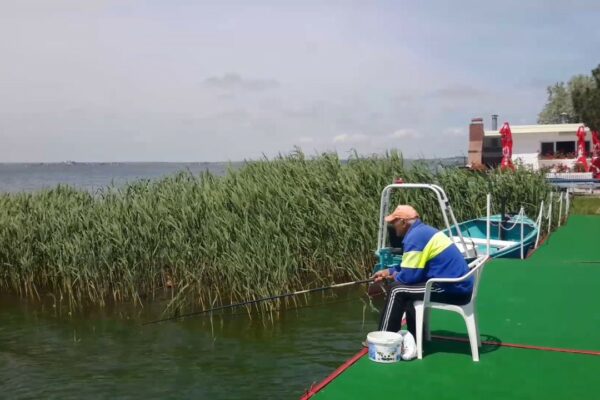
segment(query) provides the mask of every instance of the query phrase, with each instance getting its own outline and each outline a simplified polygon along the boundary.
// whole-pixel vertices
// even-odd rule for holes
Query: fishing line
[[[260,311],[252,313],[250,314],[254,315],[261,315],[266,314],[271,312],[290,311],[294,311],[302,309],[311,308],[333,304],[337,304],[362,300],[363,299],[357,298],[350,298],[346,299],[341,299],[314,304],[307,304],[299,306],[286,308],[286,307],[273,309],[272,311]],[[238,312],[230,314],[221,314],[217,317],[236,317],[245,315],[249,314],[246,312]]]
[[[288,293],[252,300],[242,302],[233,304],[216,307],[211,309],[194,312],[189,313],[143,323],[142,325],[146,325],[175,320],[187,317],[201,315],[218,311],[249,305],[251,305],[266,301],[271,301],[303,294],[311,293],[349,286],[370,282],[374,279],[370,278],[368,279],[342,283],[324,287],[309,289]]]

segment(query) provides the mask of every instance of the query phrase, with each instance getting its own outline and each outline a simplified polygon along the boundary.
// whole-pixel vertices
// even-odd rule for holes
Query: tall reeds
[[[468,171],[460,169],[438,169],[417,163],[407,167],[399,154],[393,152],[381,157],[351,157],[346,163],[329,153],[308,160],[300,151],[274,159],[250,162],[240,169],[230,169],[223,178],[206,173],[195,175],[184,172],[156,181],[144,180],[92,194],[64,186],[35,193],[0,194],[0,287],[2,291],[35,298],[51,297],[71,307],[87,304],[104,305],[108,302],[132,302],[140,305],[156,299],[167,300],[168,309],[212,306],[350,279],[363,278],[373,265],[381,190],[397,176],[408,182],[436,182],[445,188],[459,220],[485,215],[485,193],[492,192],[496,206],[504,203],[507,211],[518,211],[523,204],[528,214],[535,217],[540,202],[551,190],[541,175],[521,169],[513,173]],[[429,224],[441,226],[439,210],[428,193],[410,192],[395,200],[414,204]]]

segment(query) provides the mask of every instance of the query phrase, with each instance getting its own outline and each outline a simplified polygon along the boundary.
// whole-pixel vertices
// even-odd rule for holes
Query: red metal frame
[[[559,348],[542,346],[519,344],[501,342],[489,341],[481,341],[482,344],[492,345],[504,347],[524,349],[566,353],[575,354],[582,354],[587,355],[600,356],[600,351]],[[436,335],[432,335],[432,338],[442,340],[457,342],[469,343],[469,339],[465,338],[446,336]]]
[[[301,400],[307,400],[316,394],[335,379],[355,363],[361,358],[368,353],[368,348],[363,348],[363,349],[339,367],[325,379],[316,385],[311,387],[301,398]]]

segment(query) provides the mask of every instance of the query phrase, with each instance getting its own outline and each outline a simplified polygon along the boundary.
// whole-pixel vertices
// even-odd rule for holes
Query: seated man
[[[468,267],[461,252],[449,237],[436,229],[421,222],[419,215],[413,207],[406,205],[399,205],[391,215],[384,218],[386,222],[393,225],[398,236],[402,237],[404,251],[400,267],[385,269],[374,274],[375,282],[386,280],[393,280],[388,291],[385,305],[380,318],[379,330],[398,332],[401,327],[402,316],[406,311],[408,331],[416,338],[414,300],[423,300],[425,289],[425,282],[431,278],[458,278],[468,273]],[[432,287],[431,301],[461,305],[469,303],[473,287],[473,278],[465,281],[453,284],[437,284]]]

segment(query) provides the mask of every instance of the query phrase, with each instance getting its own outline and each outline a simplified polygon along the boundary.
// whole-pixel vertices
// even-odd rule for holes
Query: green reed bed
[[[92,194],[64,186],[42,192],[0,195],[0,286],[2,291],[39,299],[49,297],[72,308],[88,304],[104,306],[108,303],[131,302],[140,305],[156,300],[165,301],[168,309],[203,308],[347,280],[364,278],[373,265],[381,190],[397,176],[408,182],[435,182],[445,188],[459,220],[485,215],[485,193],[493,192],[496,212],[504,196],[507,211],[517,211],[522,203],[530,216],[536,217],[539,202],[547,196],[550,189],[541,175],[522,170],[512,173],[490,172],[480,173],[457,169],[441,169],[418,163],[407,167],[398,153],[378,157],[354,157],[343,163],[335,155],[326,154],[310,159],[297,152],[277,159],[250,162],[220,178],[208,173],[196,175],[184,172],[156,181],[140,181]],[[440,210],[427,192],[409,192],[395,200],[414,204],[427,222],[441,227]]]

